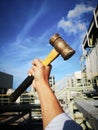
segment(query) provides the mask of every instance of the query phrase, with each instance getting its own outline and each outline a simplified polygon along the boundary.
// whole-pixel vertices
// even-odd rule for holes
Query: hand
[[[29,70],[29,74],[33,75],[34,77],[33,84],[32,84],[34,88],[37,88],[38,86],[42,86],[40,85],[44,83],[48,84],[48,81],[50,74],[52,66],[51,65],[47,66],[44,66],[40,59],[34,59],[34,61],[32,63],[33,65],[30,71]]]

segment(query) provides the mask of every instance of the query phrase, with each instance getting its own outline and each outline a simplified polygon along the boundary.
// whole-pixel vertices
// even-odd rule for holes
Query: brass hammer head
[[[75,50],[74,50],[62,39],[58,33],[56,34],[55,34],[51,37],[49,41],[52,46],[56,49],[56,51],[60,53],[64,60],[66,60],[70,58],[75,52]]]

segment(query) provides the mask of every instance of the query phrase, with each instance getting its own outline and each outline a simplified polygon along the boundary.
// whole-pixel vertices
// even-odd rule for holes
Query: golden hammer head
[[[51,37],[49,41],[52,46],[56,49],[56,51],[60,53],[64,60],[66,60],[70,58],[75,52],[75,50],[74,50],[62,39],[58,33],[56,34],[55,34]]]

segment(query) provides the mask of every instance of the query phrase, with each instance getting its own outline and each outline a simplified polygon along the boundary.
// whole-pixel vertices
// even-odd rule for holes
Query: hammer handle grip
[[[9,98],[11,102],[15,102],[18,97],[31,85],[34,78],[33,76],[30,76],[26,77],[26,78],[17,88],[10,96]],[[49,65],[54,59],[58,57],[59,54],[54,48],[42,62],[45,66]]]
[[[30,86],[34,78],[33,76],[27,76],[25,79],[17,88],[10,96],[9,99],[11,102],[15,102],[17,99],[21,94],[22,93],[29,87],[27,86]]]

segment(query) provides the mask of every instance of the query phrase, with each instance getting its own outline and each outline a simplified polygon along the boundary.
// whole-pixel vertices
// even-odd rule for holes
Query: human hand
[[[34,79],[32,84],[34,88],[38,88],[37,87],[42,85],[40,84],[44,84],[44,83],[48,84],[49,82],[48,81],[50,74],[52,66],[51,65],[47,66],[44,66],[41,60],[39,59],[34,59],[34,61],[32,63],[33,66],[32,67],[29,71],[29,74],[34,76]]]

